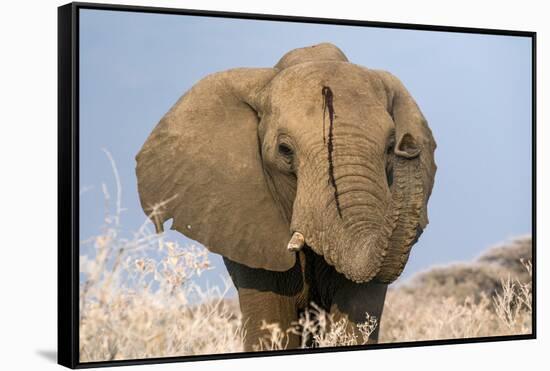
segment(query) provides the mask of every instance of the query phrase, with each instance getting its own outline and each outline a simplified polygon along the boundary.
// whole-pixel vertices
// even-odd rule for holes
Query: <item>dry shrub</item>
[[[380,342],[397,342],[462,338],[523,334],[530,334],[532,330],[532,286],[531,241],[530,237],[522,237],[507,244],[489,250],[472,264],[457,264],[446,267],[439,267],[413,277],[409,283],[390,289],[388,293],[380,330]]]
[[[496,314],[501,321],[512,334],[519,333],[531,333],[532,293],[532,282],[523,282],[518,279],[512,279],[509,277],[501,281],[502,287],[502,293],[497,292],[493,298],[494,306]],[[522,260],[521,262],[531,278],[532,276],[532,262]]]
[[[494,264],[507,269],[509,273],[517,277],[521,281],[525,280],[526,281],[530,280],[530,275],[529,270],[526,270],[523,262],[530,259],[532,255],[532,240],[531,236],[523,236],[494,247],[493,247],[482,253],[476,261],[481,263]]]
[[[367,344],[370,336],[377,326],[377,319],[365,312],[365,321],[357,325],[360,335],[347,331],[350,324],[346,318],[335,319],[333,315],[328,313],[313,303],[312,303],[309,309],[305,311],[301,316],[293,331],[301,336],[302,340],[302,348],[313,347],[329,347],[338,346],[361,345]]]
[[[232,352],[242,351],[242,338],[240,330],[240,314],[225,304],[224,295],[231,283],[226,283],[225,290],[215,287],[204,289],[193,283],[193,278],[209,266],[205,249],[191,246],[183,248],[171,242],[156,241],[159,251],[160,261],[142,257],[143,249],[131,250],[131,242],[99,237],[96,243],[96,260],[82,258],[80,271],[86,278],[81,286],[80,301],[80,358],[82,362],[93,361]],[[108,255],[114,252],[116,262],[111,262],[103,257]]]
[[[521,237],[501,245],[489,249],[473,262],[469,263],[458,263],[446,266],[434,267],[427,271],[417,274],[404,284],[397,287],[401,293],[409,293],[420,298],[443,297],[452,297],[461,302],[469,298],[477,302],[486,296],[491,297],[496,293],[501,293],[503,288],[501,281],[509,276],[513,277],[524,284],[531,282],[530,272],[524,268],[521,261],[529,261],[531,257],[531,237]]]
[[[350,324],[346,317],[336,320],[332,314],[328,313],[314,303],[311,303],[310,307],[302,313],[298,321],[288,329],[284,330],[276,323],[262,323],[262,329],[266,331],[266,335],[260,339],[259,343],[254,350],[279,350],[286,349],[288,342],[288,333],[299,335],[301,338],[301,348],[310,348],[361,345],[367,344],[370,336],[376,328],[378,323],[375,317],[365,313],[365,321],[357,325],[359,335],[348,331]]]
[[[120,183],[114,162],[107,151],[111,163],[117,186],[116,200],[113,206],[107,187],[103,185],[105,204],[105,222],[99,235],[81,242],[80,269],[80,362],[234,352],[242,351],[242,334],[240,328],[240,313],[225,301],[225,294],[232,285],[227,280],[224,288],[212,287],[204,289],[194,283],[194,278],[211,268],[206,248],[192,245],[181,246],[152,231],[152,225],[147,221],[136,232],[123,234],[120,221],[123,210],[120,201]],[[90,254],[83,255],[84,250]]]

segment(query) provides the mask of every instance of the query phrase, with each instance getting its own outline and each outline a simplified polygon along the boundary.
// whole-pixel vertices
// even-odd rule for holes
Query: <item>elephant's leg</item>
[[[293,268],[285,272],[277,272],[251,268],[225,258],[224,262],[234,284],[238,291],[240,305],[245,333],[245,351],[254,351],[254,346],[259,344],[259,339],[265,339],[269,332],[261,329],[263,319],[268,324],[277,323],[285,335],[283,346],[287,348],[295,348],[300,345],[299,336],[292,334],[287,335],[286,331],[298,317],[298,302],[303,302],[306,289],[299,260]]]
[[[246,351],[277,349],[281,345],[286,349],[297,348],[300,344],[300,340],[299,336],[287,331],[297,319],[297,314],[296,299],[291,296],[287,296],[268,291],[260,291],[255,289],[245,288],[239,288],[238,291],[240,306],[242,314],[243,328],[245,332],[244,345]],[[268,324],[277,324],[282,332],[281,344],[276,344],[272,344],[270,330],[261,328],[263,321]],[[262,343],[261,348],[260,346],[260,340]]]
[[[382,317],[383,309],[387,288],[387,284],[375,283],[371,282],[364,284],[359,284],[346,280],[335,291],[331,307],[331,313],[336,321],[342,318],[346,318],[348,322],[347,331],[350,334],[356,335],[360,345],[363,341],[363,337],[357,326],[358,323],[362,323],[366,321],[366,313],[376,318],[377,324],[375,329],[369,337],[368,344],[377,343],[379,334],[379,325]]]

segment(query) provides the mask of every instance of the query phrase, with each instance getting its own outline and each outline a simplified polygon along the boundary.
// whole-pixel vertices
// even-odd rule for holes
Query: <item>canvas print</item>
[[[518,36],[231,18],[94,9],[79,10],[79,313],[78,346],[80,363],[151,358],[343,347],[373,347],[383,344],[532,334],[532,135],[532,39]]]

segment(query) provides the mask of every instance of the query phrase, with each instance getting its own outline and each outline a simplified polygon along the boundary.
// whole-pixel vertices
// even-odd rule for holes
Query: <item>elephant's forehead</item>
[[[382,84],[365,68],[345,62],[312,62],[297,65],[280,72],[272,81],[268,90],[270,106],[270,111],[281,119],[286,117],[290,119],[303,118],[303,119],[322,116],[325,109],[326,101],[323,91],[327,86],[331,90],[333,108],[339,117],[352,120],[360,117],[364,117],[367,111],[384,109],[387,103],[386,94]]]
[[[358,103],[371,104],[378,104],[384,101],[385,92],[382,85],[364,68],[347,62],[310,62],[297,65],[282,71],[271,81],[269,89],[269,95],[272,105],[290,109],[300,107],[309,109],[314,106],[319,106],[323,100],[322,88],[329,87],[334,95],[334,99],[346,104],[353,105]]]

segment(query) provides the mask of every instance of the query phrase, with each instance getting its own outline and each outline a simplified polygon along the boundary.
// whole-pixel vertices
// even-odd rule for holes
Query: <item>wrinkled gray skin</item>
[[[350,320],[348,331],[358,333],[354,323],[363,321],[365,313],[381,318],[387,285],[398,277],[406,264],[411,247],[427,224],[427,202],[431,192],[436,169],[434,158],[435,143],[426,121],[413,99],[397,78],[386,72],[373,70],[350,63],[336,46],[325,43],[290,51],[272,68],[238,68],[207,76],[181,97],[154,129],[136,158],[138,186],[142,206],[160,232],[166,220],[173,219],[172,228],[205,245],[212,251],[221,254],[238,292],[246,331],[245,348],[250,351],[264,333],[260,327],[262,320],[279,323],[283,328],[289,327],[312,301],[339,318],[346,317]],[[299,252],[289,252],[286,245],[295,231],[305,236],[305,248]],[[300,346],[299,336],[290,335],[289,348]],[[371,340],[377,341],[377,330]]]

